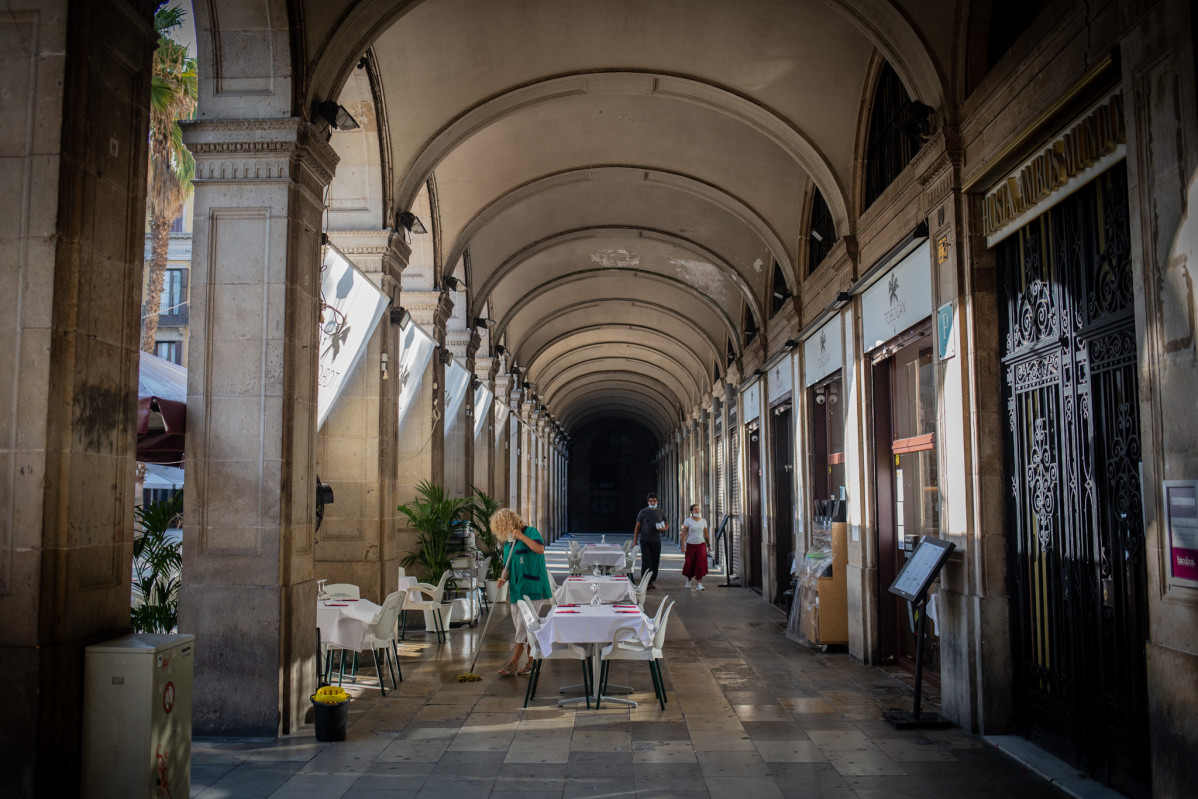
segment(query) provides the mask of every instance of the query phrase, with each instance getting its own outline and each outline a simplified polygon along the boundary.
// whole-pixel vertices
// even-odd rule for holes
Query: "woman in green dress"
[[[524,666],[518,665],[527,652],[527,628],[523,618],[515,607],[516,600],[527,596],[539,616],[543,601],[551,598],[551,588],[544,555],[545,548],[540,533],[534,528],[526,525],[516,512],[504,507],[491,516],[491,528],[499,540],[504,541],[504,562],[508,564],[497,584],[502,591],[505,581],[509,587],[509,596],[515,629],[515,648],[506,666],[498,670],[499,676],[525,675],[531,670],[532,662],[526,656]]]

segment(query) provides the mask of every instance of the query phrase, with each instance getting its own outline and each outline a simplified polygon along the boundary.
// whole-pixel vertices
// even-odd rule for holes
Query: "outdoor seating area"
[[[596,689],[565,684],[590,678],[590,649],[582,645],[533,651],[539,662],[528,677],[503,679],[494,672],[512,649],[511,606],[504,601],[493,606],[496,618],[481,641],[483,626],[459,626],[447,643],[413,630],[397,647],[404,679],[383,697],[367,657],[359,682],[344,681],[350,696],[346,740],[328,744],[313,740],[311,725],[275,741],[197,737],[192,745],[191,794],[195,799],[305,795],[434,797],[441,796],[727,796],[858,798],[885,795],[1016,797],[1022,799],[1059,799],[1059,790],[985,740],[956,729],[901,732],[880,719],[884,708],[911,703],[912,691],[900,674],[862,665],[843,652],[820,653],[785,638],[781,614],[744,589],[696,593],[682,589],[681,558],[667,553],[658,586],[676,598],[651,596],[645,616],[635,613],[619,616],[663,631],[646,640],[625,638],[616,623],[599,649],[609,689],[599,708],[585,699]],[[585,617],[542,608],[555,629],[533,637],[537,642],[562,634],[561,620]],[[475,647],[481,646],[478,683],[457,681]],[[559,578],[567,572],[565,543],[549,548],[550,568]],[[617,704],[608,698],[619,683],[627,683],[631,692],[614,696],[636,704]],[[938,709],[939,694],[929,687],[924,701]]]

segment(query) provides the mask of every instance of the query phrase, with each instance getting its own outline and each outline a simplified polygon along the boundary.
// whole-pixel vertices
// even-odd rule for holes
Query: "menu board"
[[[912,554],[889,588],[889,591],[911,601],[917,601],[924,595],[955,547],[951,542],[928,536],[923,536]]]

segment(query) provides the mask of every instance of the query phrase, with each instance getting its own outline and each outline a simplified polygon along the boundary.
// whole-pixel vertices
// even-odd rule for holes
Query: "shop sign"
[[[365,350],[376,326],[388,303],[388,298],[334,246],[328,244],[322,268],[323,274],[321,288],[323,303],[321,319],[318,372],[318,430],[324,422]]]
[[[983,200],[982,216],[983,228],[989,246],[997,242],[999,232],[1009,227],[1017,229],[1016,223],[1053,195],[1058,193],[1073,181],[1080,185],[1078,178],[1108,156],[1117,155],[1126,141],[1122,96],[1117,91],[1101,102],[1062,134],[986,194]]]
[[[792,376],[793,362],[793,357],[783,357],[768,370],[768,397],[771,404],[775,401],[785,396],[791,392],[793,384]]]
[[[1198,588],[1198,481],[1164,481],[1165,529],[1169,552],[1169,584]]]
[[[843,366],[843,340],[841,320],[838,315],[820,328],[804,341],[804,386],[810,386]]]
[[[933,306],[931,275],[931,248],[928,240],[923,243],[862,294],[863,351],[869,352],[932,314]]]
[[[938,357],[941,361],[956,355],[955,320],[954,305],[952,301],[941,306],[937,310],[936,322],[938,345]]]
[[[761,380],[756,380],[744,390],[742,394],[743,420],[747,423],[757,419],[760,414],[760,407],[761,403],[760,396]]]

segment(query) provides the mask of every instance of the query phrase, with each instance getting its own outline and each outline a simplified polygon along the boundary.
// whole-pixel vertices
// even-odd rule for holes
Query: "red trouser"
[[[700,580],[708,573],[707,543],[691,544],[687,543],[685,557],[682,573],[685,578]]]

